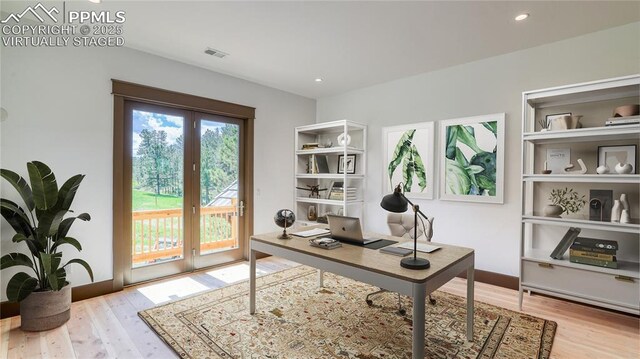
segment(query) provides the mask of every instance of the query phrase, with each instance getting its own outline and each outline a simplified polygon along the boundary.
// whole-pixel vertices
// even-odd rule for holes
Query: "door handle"
[[[245,209],[244,201],[242,200],[240,201],[239,202],[238,208],[239,212],[239,216],[241,217],[244,216],[244,207]]]
[[[620,275],[616,275],[615,278],[616,280],[630,283],[634,283],[635,282],[633,278],[631,277]]]

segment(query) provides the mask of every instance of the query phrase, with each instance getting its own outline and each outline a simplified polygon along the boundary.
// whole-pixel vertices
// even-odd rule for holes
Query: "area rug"
[[[139,313],[140,317],[182,358],[196,358],[411,358],[411,298],[404,297],[407,316],[397,315],[397,296],[387,293],[377,296],[372,307],[365,303],[366,294],[378,288],[329,273],[325,273],[324,288],[318,289],[316,270],[305,265],[257,278],[257,310],[255,315],[249,315],[248,281],[172,302]],[[465,337],[466,309],[465,298],[439,291],[432,294],[438,303],[427,306],[425,358],[549,358],[557,324],[553,322],[475,301],[475,333],[473,342],[467,342]]]

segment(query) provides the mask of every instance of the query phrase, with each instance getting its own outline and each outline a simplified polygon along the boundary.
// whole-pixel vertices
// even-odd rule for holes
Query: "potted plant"
[[[21,328],[28,331],[39,331],[48,330],[62,325],[70,319],[71,290],[66,277],[66,268],[69,264],[76,263],[84,267],[93,282],[93,273],[88,263],[81,259],[71,259],[63,265],[61,247],[65,245],[75,247],[79,252],[82,248],[78,240],[68,236],[69,231],[75,220],[90,221],[90,215],[86,213],[65,217],[69,213],[72,201],[85,175],[76,175],[69,178],[59,189],[54,174],[50,168],[42,162],[35,161],[27,163],[30,185],[18,174],[6,169],[0,169],[0,175],[16,189],[25,204],[24,208],[5,198],[0,199],[2,216],[16,232],[11,241],[18,243],[24,243],[28,250],[29,255],[22,253],[10,253],[0,257],[0,269],[16,266],[28,267],[30,271],[17,273],[8,281],[6,293],[9,301],[20,302]]]
[[[586,204],[585,195],[580,196],[577,192],[572,189],[565,188],[563,189],[553,189],[550,194],[548,199],[553,203],[544,207],[544,215],[548,217],[559,217],[563,213],[576,213]]]

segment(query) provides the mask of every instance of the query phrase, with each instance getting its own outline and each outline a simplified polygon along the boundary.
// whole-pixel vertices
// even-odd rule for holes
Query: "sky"
[[[133,113],[133,154],[136,155],[139,146],[141,142],[140,132],[145,129],[151,130],[164,131],[167,133],[167,143],[170,145],[175,143],[177,138],[183,134],[184,121],[184,117],[134,110]],[[224,123],[209,121],[201,121],[201,135],[205,133],[208,130],[214,130],[225,125]]]

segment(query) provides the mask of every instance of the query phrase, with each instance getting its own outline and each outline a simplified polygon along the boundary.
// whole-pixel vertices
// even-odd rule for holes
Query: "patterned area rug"
[[[403,298],[408,314],[404,317],[397,314],[397,296],[387,293],[377,296],[372,307],[367,306],[364,297],[377,288],[330,273],[325,274],[325,288],[318,290],[316,270],[305,266],[301,266],[257,278],[257,313],[253,316],[249,315],[248,282],[243,282],[139,312],[140,317],[183,358],[411,358],[411,298]],[[426,338],[426,358],[549,358],[557,323],[475,301],[475,334],[473,343],[467,342],[465,336],[465,298],[438,291],[432,295],[437,301],[436,305],[427,305]]]

